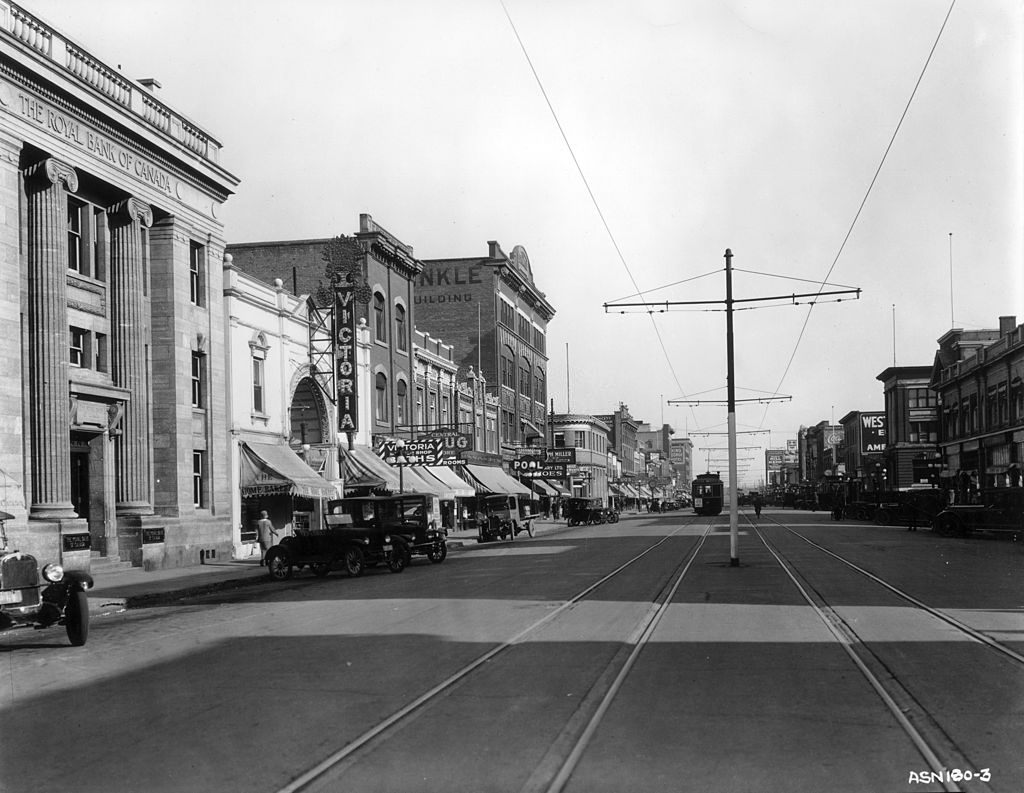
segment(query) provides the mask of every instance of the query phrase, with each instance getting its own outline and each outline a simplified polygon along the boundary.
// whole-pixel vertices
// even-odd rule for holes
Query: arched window
[[[388,384],[386,375],[382,373],[377,373],[375,380],[375,417],[378,422],[386,422],[389,417],[387,388]]]
[[[400,304],[396,304],[395,309],[395,344],[397,349],[404,352],[408,350],[408,339],[406,327],[406,310],[404,306]]]
[[[396,403],[396,407],[395,411],[396,417],[396,424],[401,425],[407,424],[407,394],[408,388],[406,380],[399,380],[397,384]]]
[[[376,292],[373,299],[374,309],[374,318],[375,340],[383,343],[387,343],[387,329],[385,305],[385,299],[382,293]]]

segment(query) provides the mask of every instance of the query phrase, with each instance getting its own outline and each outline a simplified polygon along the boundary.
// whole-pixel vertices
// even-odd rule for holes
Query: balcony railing
[[[57,65],[79,81],[141,119],[154,129],[166,135],[200,156],[214,163],[218,161],[220,144],[181,115],[162,103],[141,85],[122,76],[115,70],[98,60],[24,9],[5,0],[0,0],[0,26],[4,32]]]

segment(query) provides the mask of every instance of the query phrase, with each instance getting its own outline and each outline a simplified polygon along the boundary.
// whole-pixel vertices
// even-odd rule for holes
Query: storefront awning
[[[542,479],[536,478],[528,480],[528,484],[534,491],[542,496],[549,497],[557,496],[558,492],[545,481]]]
[[[566,487],[559,482],[554,480],[544,480],[548,486],[555,490],[556,494],[563,496],[570,496],[570,491]]]
[[[651,491],[647,488],[643,486],[639,486],[638,490],[639,498],[650,499],[652,495]]]
[[[288,495],[312,498],[338,498],[339,489],[314,471],[285,443],[271,444],[244,442],[240,444],[241,481],[240,486],[242,498],[261,496]]]
[[[502,469],[497,467],[466,464],[465,469],[471,483],[478,493],[485,493],[532,495],[532,491],[510,476]]]
[[[469,498],[476,495],[476,491],[462,479],[450,468],[446,466],[424,466],[415,468],[417,474],[426,481],[434,480],[440,483],[443,494],[439,496],[444,500],[453,500],[457,498]]]
[[[403,492],[417,492],[438,494],[439,488],[425,481],[410,467],[405,467],[400,473],[399,468],[389,465],[371,450],[364,447],[340,450],[340,464],[346,493],[361,487],[394,493]]]

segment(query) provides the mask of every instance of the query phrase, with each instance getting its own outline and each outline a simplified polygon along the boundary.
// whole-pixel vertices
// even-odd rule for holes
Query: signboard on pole
[[[540,478],[563,479],[567,476],[567,463],[548,462],[533,456],[512,460],[510,464],[511,472],[518,477],[529,479]]]
[[[464,465],[465,461],[461,457],[462,452],[472,448],[472,438],[470,434],[451,431],[439,430],[418,439],[408,440],[386,438],[379,442],[376,448],[377,453],[387,464],[395,466],[407,466],[411,465],[430,466],[440,465],[449,466]]]
[[[354,305],[357,285],[350,280],[338,283],[335,290],[336,372],[339,430],[343,432],[356,432],[359,427],[356,352],[357,348],[356,335],[356,314]]]

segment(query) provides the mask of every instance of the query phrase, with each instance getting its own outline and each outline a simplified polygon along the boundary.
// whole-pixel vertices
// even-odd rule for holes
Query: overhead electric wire
[[[595,209],[619,259],[638,295],[642,296],[646,293],[640,288],[630,269],[581,166],[529,54],[503,0],[499,0],[503,10],[556,125]],[[680,392],[685,394],[668,352],[663,338],[652,315],[651,317],[652,326],[662,351],[667,366]],[[695,413],[693,420],[697,421]]]
[[[870,196],[905,119],[943,34],[957,0],[952,0],[915,84],[892,135],[842,242],[820,286],[822,291],[837,264]],[[815,304],[811,303],[786,366],[776,388],[777,392],[781,390],[798,351],[810,320]],[[763,426],[770,405],[767,405],[761,422]]]

